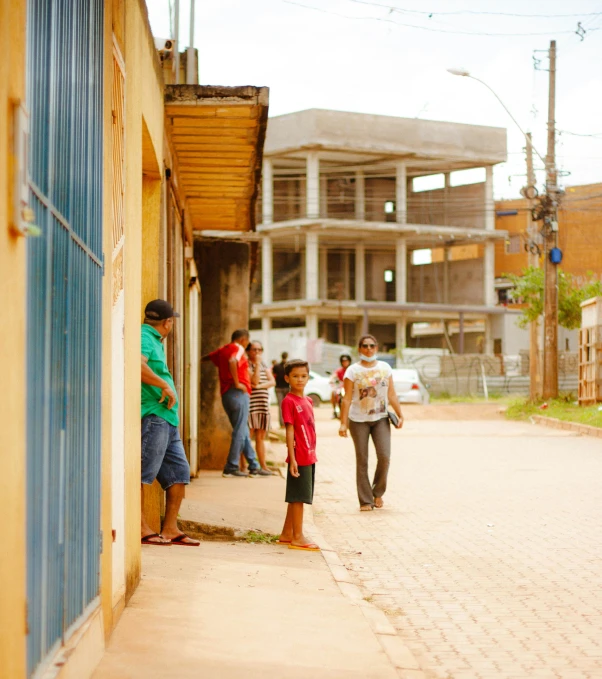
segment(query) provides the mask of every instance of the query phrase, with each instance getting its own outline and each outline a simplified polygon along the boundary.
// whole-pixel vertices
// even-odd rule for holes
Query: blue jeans
[[[190,484],[190,470],[178,429],[157,415],[149,415],[141,419],[141,433],[142,437],[141,454],[141,479],[143,484],[151,485],[156,478],[164,490],[175,484]]]
[[[232,437],[228,458],[225,466],[224,471],[233,471],[239,468],[240,454],[243,453],[248,463],[249,471],[260,468],[251,442],[248,422],[250,398],[248,393],[232,387],[222,395],[222,404],[233,428]]]

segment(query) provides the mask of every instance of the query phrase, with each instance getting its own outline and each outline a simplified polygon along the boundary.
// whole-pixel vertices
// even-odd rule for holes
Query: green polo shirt
[[[175,393],[175,386],[167,365],[164,347],[160,333],[148,324],[143,324],[141,330],[141,352],[148,360],[147,364],[154,373],[168,383]],[[161,394],[161,388],[142,383],[141,388],[141,417],[143,418],[149,415],[156,415],[162,418],[175,427],[179,425],[178,400],[170,410],[167,406],[167,398],[160,404]]]

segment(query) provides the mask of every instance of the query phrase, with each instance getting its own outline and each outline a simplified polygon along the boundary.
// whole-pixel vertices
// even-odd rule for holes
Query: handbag
[[[391,411],[392,410],[387,410],[388,417],[391,423],[394,427],[397,427],[399,423],[399,419],[395,412]]]

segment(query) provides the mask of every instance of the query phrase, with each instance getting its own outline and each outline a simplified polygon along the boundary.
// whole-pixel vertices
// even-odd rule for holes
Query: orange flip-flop
[[[289,549],[292,549],[306,551],[319,552],[320,550],[319,546],[314,543],[310,543],[303,545],[295,545],[291,543],[289,545]]]
[[[291,540],[280,540],[280,538],[277,542],[277,544],[291,544]]]

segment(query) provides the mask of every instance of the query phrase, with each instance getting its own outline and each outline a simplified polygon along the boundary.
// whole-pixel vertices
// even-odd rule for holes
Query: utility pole
[[[556,398],[558,394],[558,300],[557,271],[556,265],[549,261],[549,254],[551,249],[557,245],[557,205],[558,197],[557,174],[555,160],[555,91],[556,69],[556,42],[551,40],[549,52],[549,92],[548,115],[548,133],[546,163],[546,207],[543,226],[544,246],[544,349],[543,372],[543,391],[542,395],[544,399]]]
[[[537,232],[532,217],[532,210],[534,206],[533,198],[536,181],[533,164],[533,155],[532,136],[529,131],[526,136],[527,189],[525,193],[528,203],[527,221],[528,267],[539,268],[539,251],[535,241]],[[538,318],[530,322],[530,348],[529,359],[530,379],[530,397],[533,402],[542,396],[541,371],[541,363],[539,333],[540,327]]]

